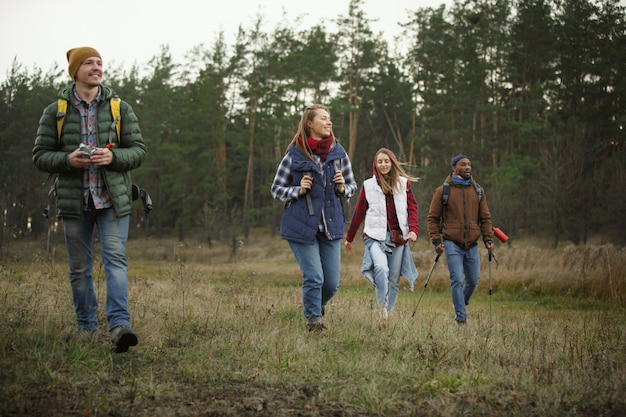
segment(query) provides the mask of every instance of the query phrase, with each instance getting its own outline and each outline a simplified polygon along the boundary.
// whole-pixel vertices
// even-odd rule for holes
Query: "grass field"
[[[378,317],[373,290],[360,274],[362,243],[350,254],[343,253],[341,289],[326,311],[325,322],[330,329],[320,334],[306,333],[302,315],[300,273],[285,241],[260,233],[244,241],[209,247],[166,240],[133,239],[129,242],[130,304],[133,326],[141,341],[126,354],[112,354],[105,329],[92,341],[66,341],[64,336],[75,329],[64,247],[55,242],[49,261],[44,260],[45,242],[16,241],[2,247],[0,263],[0,416],[508,416],[622,416],[626,414],[626,319],[625,308],[626,250],[609,245],[567,246],[552,250],[528,243],[499,246],[491,269],[483,252],[481,282],[469,308],[468,324],[459,328],[454,322],[445,259],[438,261],[427,288],[423,286],[435,254],[422,236],[412,249],[420,275],[412,293],[404,282],[394,315],[384,322]],[[99,261],[94,271],[100,306],[99,316],[102,329],[107,328],[104,313],[105,281]],[[417,300],[423,291],[423,297],[413,317]]]

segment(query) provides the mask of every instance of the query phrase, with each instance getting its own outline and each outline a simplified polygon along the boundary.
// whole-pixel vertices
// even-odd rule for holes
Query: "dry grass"
[[[197,244],[182,245],[172,241],[132,240],[129,245],[131,273],[131,314],[141,344],[127,354],[111,354],[105,334],[90,343],[65,342],[64,335],[74,327],[64,251],[57,245],[51,262],[44,262],[41,244],[21,243],[4,252],[0,273],[1,321],[0,366],[0,415],[207,416],[213,415],[322,416],[370,415],[417,416],[618,416],[626,412],[623,393],[626,388],[626,329],[623,299],[626,264],[624,249],[608,246],[566,247],[553,250],[521,245],[500,248],[491,266],[493,294],[490,304],[488,262],[483,259],[481,284],[469,309],[469,323],[461,328],[454,324],[444,259],[438,263],[415,316],[411,316],[434,258],[432,249],[421,240],[412,248],[420,274],[413,294],[403,285],[395,315],[385,323],[378,320],[373,291],[359,273],[362,246],[343,256],[342,287],[325,316],[329,330],[321,335],[305,333],[301,309],[300,274],[285,242],[258,234],[244,242],[207,248]],[[104,277],[100,266],[95,271],[99,299],[104,302]],[[100,318],[104,328],[106,322],[101,307]]]

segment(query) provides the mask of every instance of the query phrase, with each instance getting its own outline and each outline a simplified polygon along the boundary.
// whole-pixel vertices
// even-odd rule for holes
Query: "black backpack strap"
[[[450,184],[444,181],[443,183],[442,200],[443,208],[442,206],[441,222],[442,226],[445,222],[445,213],[447,209],[447,206],[450,193]]]

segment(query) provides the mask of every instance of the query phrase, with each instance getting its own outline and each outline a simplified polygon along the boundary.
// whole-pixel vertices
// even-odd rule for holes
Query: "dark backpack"
[[[444,207],[447,205],[449,197],[450,191],[450,184],[444,181],[443,186],[442,200]],[[478,183],[474,182],[474,187],[478,196],[478,201],[480,202],[482,198],[482,189],[480,185]]]
[[[442,220],[445,224],[445,215],[446,207],[448,202],[450,191],[450,184],[444,181],[443,184],[442,201],[443,205],[442,214]],[[476,191],[478,198],[479,203],[482,198],[482,188],[478,183],[474,182],[474,187]]]

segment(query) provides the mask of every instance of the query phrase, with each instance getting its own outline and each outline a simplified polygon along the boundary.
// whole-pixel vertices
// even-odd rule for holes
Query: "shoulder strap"
[[[444,181],[443,184],[442,201],[444,206],[446,206],[447,205],[450,192],[450,184]]]
[[[443,186],[442,201],[444,206],[447,205],[450,192],[450,184],[444,181]],[[478,201],[480,202],[482,198],[482,190],[481,186],[477,183],[474,183],[474,187],[476,191],[478,197]]]
[[[111,111],[114,122],[118,140],[118,142],[120,141],[121,117],[121,112],[120,107],[121,99],[118,97],[112,97],[110,100]]]
[[[118,142],[120,141],[121,119],[121,110],[120,106],[121,100],[119,97],[112,97],[110,100],[110,104],[112,116],[114,121],[116,133],[117,133]],[[60,97],[57,101],[57,111],[56,115],[57,121],[57,134],[59,143],[60,143],[61,133],[63,124],[67,109],[67,100]]]
[[[445,221],[445,214],[449,197],[450,191],[450,184],[445,181],[443,182],[442,197],[442,203],[443,205],[441,214],[441,218],[440,229]]]
[[[482,198],[482,190],[481,186],[477,183],[474,183],[474,187],[476,191],[478,197],[478,201],[480,202]]]
[[[56,115],[57,121],[57,132],[58,140],[60,143],[61,132],[64,120],[65,115],[67,110],[67,100],[63,99],[64,98],[59,98],[57,102],[57,111]]]

